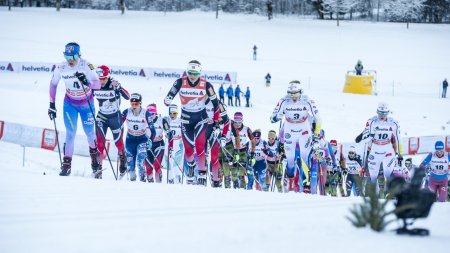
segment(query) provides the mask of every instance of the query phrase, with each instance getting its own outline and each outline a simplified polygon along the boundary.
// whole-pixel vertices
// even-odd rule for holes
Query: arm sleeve
[[[219,104],[214,88],[211,83],[207,82],[206,85],[206,91],[209,98],[213,106],[214,114],[213,119],[216,123],[219,119],[220,113]]]
[[[60,71],[60,66],[56,67],[53,73],[52,78],[50,82],[49,92],[50,98],[50,102],[55,102],[57,87],[59,82],[61,78]]]
[[[128,109],[126,109],[122,112],[121,117],[122,121],[122,125],[126,120],[126,117],[128,113]]]
[[[284,107],[285,99],[283,98],[281,99],[280,99],[275,108],[270,118],[270,121],[273,123],[277,122],[282,118],[284,111]]]
[[[371,119],[369,119],[366,123],[365,129],[363,130],[361,140],[363,143],[367,143],[371,142],[374,135],[372,127],[371,128],[373,120]]]
[[[127,91],[129,90],[127,90],[121,86],[120,87],[120,91],[119,89],[120,94],[125,100],[129,100],[130,98],[130,93]]]
[[[263,143],[264,148],[263,149],[263,153],[270,157],[275,157],[275,155],[270,149],[268,146],[267,142],[265,140]]]
[[[251,130],[250,127],[246,127],[248,128],[248,135],[251,141],[251,152],[254,152],[255,150],[256,142]]]
[[[101,84],[97,74],[94,72],[94,68],[92,64],[88,63],[87,62],[86,73],[86,77],[89,82],[89,87],[92,89],[99,89],[101,88]]]
[[[432,153],[429,153],[426,157],[422,162],[420,165],[420,168],[424,169],[428,166],[431,161],[432,157]]]
[[[179,91],[181,87],[182,83],[182,79],[180,78],[173,83],[173,85],[166,96],[164,100],[164,104],[167,106],[169,106],[172,102],[173,99]]]
[[[394,122],[394,123],[396,127],[394,136],[396,143],[396,150],[397,154],[401,154],[403,153],[402,146],[400,140],[400,127],[397,121]]]
[[[152,116],[148,111],[146,111],[145,116],[146,121],[148,126],[149,132],[150,132],[148,138],[152,140],[153,140],[156,135],[156,131],[153,123]]]
[[[225,121],[224,126],[222,132],[222,136],[226,136],[230,130],[230,122],[227,118],[227,121]]]
[[[332,161],[333,167],[334,167],[338,166],[336,164],[336,158],[332,149],[332,147],[330,143],[328,143],[328,148]]]
[[[313,117],[313,122],[315,123],[314,134],[319,135],[321,131],[321,125],[322,123],[320,115],[316,105],[314,101],[310,100],[308,102],[310,108],[312,119]]]

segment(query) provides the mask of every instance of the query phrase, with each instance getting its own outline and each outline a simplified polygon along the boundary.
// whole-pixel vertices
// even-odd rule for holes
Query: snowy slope
[[[293,79],[300,79],[306,92],[317,101],[328,137],[350,142],[362,129],[366,120],[374,114],[378,101],[389,102],[394,117],[400,122],[403,136],[436,135],[450,134],[450,101],[438,99],[439,84],[444,77],[450,77],[450,49],[450,26],[413,24],[407,31],[403,24],[389,23],[342,22],[338,29],[333,22],[280,18],[267,23],[264,17],[222,14],[216,21],[213,13],[192,12],[176,13],[129,12],[123,17],[116,11],[63,10],[59,13],[51,9],[14,9],[11,13],[0,7],[0,22],[2,26],[0,38],[0,61],[61,62],[63,46],[69,41],[79,41],[84,57],[96,64],[181,68],[191,59],[200,59],[205,69],[235,71],[242,87],[251,86],[253,108],[229,108],[230,113],[243,110],[245,123],[254,128],[262,128],[264,137],[269,129],[278,129],[278,124],[271,125],[267,120],[278,99],[285,94],[287,83]],[[425,252],[431,250],[443,253],[450,245],[450,205],[435,203],[428,219],[418,221],[416,225],[430,228],[432,235],[428,238],[397,237],[391,232],[376,234],[367,229],[357,230],[344,218],[352,204],[361,201],[357,198],[339,199],[298,194],[277,194],[178,186],[156,185],[114,181],[110,170],[106,171],[103,182],[78,176],[88,172],[89,160],[84,157],[74,157],[74,177],[58,178],[58,153],[26,148],[26,163],[22,168],[22,148],[0,141],[0,252],[146,252],[205,251],[228,252],[291,250],[369,252]],[[47,115],[49,74],[38,73],[34,74],[0,72],[0,120],[51,128]],[[377,69],[380,95],[376,97],[342,94],[345,72],[352,69],[357,59],[362,59],[366,69]],[[130,91],[143,94],[145,104],[155,102],[162,108],[163,98],[173,82],[119,76],[118,80]],[[62,110],[63,86],[59,86],[57,99],[58,129],[63,130]],[[271,88],[263,88],[264,76],[268,71],[274,76]],[[258,62],[250,60],[254,43],[259,47]],[[392,83],[395,83],[395,96],[392,96]]]
[[[431,229],[431,236],[427,238],[401,237],[389,231],[379,234],[366,229],[356,229],[345,219],[352,204],[360,202],[358,198],[335,198],[296,194],[263,193],[252,191],[213,189],[196,186],[162,185],[123,181],[115,182],[110,177],[102,181],[76,176],[65,178],[58,177],[49,164],[57,159],[52,152],[36,150],[30,153],[24,169],[17,165],[21,163],[21,149],[15,145],[0,142],[0,152],[8,155],[9,159],[2,159],[0,183],[0,251],[5,252],[251,252],[261,251],[276,252],[298,251],[313,252],[319,250],[323,252],[429,252],[445,252],[450,245],[450,235],[448,231],[450,220],[448,203],[435,203],[428,219],[417,221],[417,225]],[[395,228],[399,224],[393,223],[389,229]]]

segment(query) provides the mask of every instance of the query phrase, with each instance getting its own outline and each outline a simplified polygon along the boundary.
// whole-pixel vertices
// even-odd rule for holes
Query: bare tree
[[[56,4],[55,2],[56,6],[56,9],[59,13],[61,6],[61,0],[56,0]]]

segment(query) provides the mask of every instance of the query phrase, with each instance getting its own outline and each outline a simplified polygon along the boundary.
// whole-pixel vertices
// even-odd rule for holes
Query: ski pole
[[[58,148],[58,152],[61,165],[62,167],[62,160],[60,148],[59,139],[58,133],[56,125],[56,121],[54,117],[53,119],[55,132],[56,132],[56,140]]]
[[[103,145],[105,148],[106,153],[110,164],[110,166],[116,181],[117,181],[117,177],[115,172],[113,168],[113,167],[109,154],[108,150],[106,148],[106,138],[103,132],[101,130],[100,132],[103,137]],[[80,81],[84,93],[89,107],[92,115],[94,118],[95,123],[96,123],[95,116],[95,114],[92,107],[86,92],[85,85]],[[96,125],[94,126],[97,131],[99,131],[98,127]],[[76,73],[78,73],[77,71]],[[96,145],[97,147],[97,144]]]

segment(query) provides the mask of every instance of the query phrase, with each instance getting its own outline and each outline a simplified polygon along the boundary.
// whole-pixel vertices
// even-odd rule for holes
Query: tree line
[[[296,16],[314,19],[353,20],[395,22],[436,23],[450,23],[450,0],[0,0],[1,5],[13,7],[44,7],[69,8],[115,10],[120,10],[123,14],[127,10],[173,12],[196,10],[215,12],[218,19],[218,12],[233,13],[254,14],[267,16],[269,1],[272,6],[274,19],[278,16]]]

